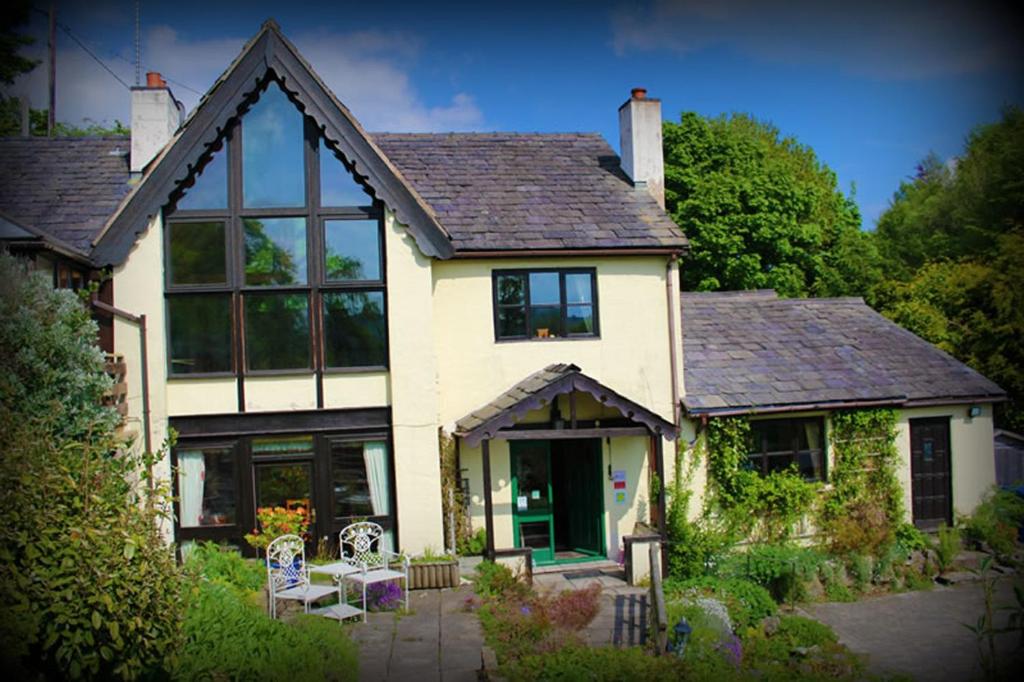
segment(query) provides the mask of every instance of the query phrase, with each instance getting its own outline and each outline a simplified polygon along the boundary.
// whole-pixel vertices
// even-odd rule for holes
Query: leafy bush
[[[266,570],[260,562],[243,558],[235,548],[222,546],[210,541],[196,544],[189,554],[185,564],[186,570],[213,582],[225,584],[244,592],[259,591],[266,581]]]
[[[785,639],[791,647],[810,647],[836,643],[838,639],[834,632],[829,626],[812,619],[795,615],[781,615],[779,621],[779,626],[776,636]]]
[[[1006,557],[1016,550],[1019,529],[1024,523],[1024,500],[1013,492],[994,488],[975,509],[973,514],[963,520],[963,527],[967,537],[972,541],[986,543],[998,556]]]
[[[542,603],[544,610],[554,626],[577,631],[581,630],[588,626],[597,615],[600,606],[599,601],[601,593],[601,586],[595,583],[581,590],[565,590]]]
[[[787,544],[762,544],[749,546],[748,551],[731,556],[723,565],[721,571],[724,576],[745,578],[767,589],[778,602],[796,601],[805,598],[804,582],[814,576],[819,566],[824,562],[825,558],[821,553],[813,549]]]
[[[475,567],[474,587],[477,594],[483,597],[502,597],[512,594],[523,596],[528,592],[528,587],[524,584],[520,583],[511,570],[505,565],[489,561],[483,561]]]
[[[271,619],[229,585],[217,582],[203,582],[193,591],[184,622],[185,645],[171,676],[181,680],[220,679],[243,680],[355,680],[357,676],[357,651],[344,630],[333,620],[312,616],[299,616],[293,624]]]
[[[571,644],[551,653],[527,655],[502,669],[509,680],[531,682],[535,680],[566,681],[587,680],[598,682],[614,682],[632,679],[665,680],[682,678],[683,664],[679,659],[670,656],[654,657],[635,647],[623,648],[605,647],[593,648]]]
[[[764,618],[776,615],[777,605],[765,588],[746,580],[735,578],[731,579],[707,576],[683,581],[668,580],[665,584],[666,596],[676,597],[691,593],[701,594],[714,597],[724,602],[728,609],[730,618],[737,628],[754,626]]]
[[[305,536],[310,522],[308,511],[304,508],[288,509],[280,507],[265,507],[257,509],[258,528],[244,536],[247,543],[258,549],[266,549],[273,540],[283,535],[290,534]]]
[[[950,568],[962,548],[962,544],[961,535],[959,529],[955,527],[950,527],[943,524],[938,530],[938,538],[934,548],[936,553],[940,571],[944,572]]]
[[[39,274],[31,274],[7,255],[0,254],[0,499],[0,643],[7,672],[17,677],[78,678],[132,678],[148,674],[159,675],[180,648],[180,625],[183,607],[182,580],[173,555],[157,531],[167,499],[158,485],[151,494],[140,479],[155,459],[140,455],[113,436],[117,414],[99,404],[102,393],[111,383],[103,372],[102,355],[92,344],[98,330],[79,300],[69,291],[57,291]]]
[[[863,555],[855,555],[850,558],[849,563],[850,573],[853,579],[853,584],[857,591],[864,592],[871,582],[873,575],[873,563],[871,557]]]
[[[480,527],[472,536],[460,538],[457,543],[457,550],[459,555],[464,556],[475,556],[482,555],[486,547],[486,530]]]
[[[906,554],[927,549],[929,545],[926,535],[911,523],[902,523],[895,529],[895,541],[898,547],[902,548]]]
[[[841,556],[856,554],[876,554],[893,541],[893,534],[891,521],[885,509],[871,499],[859,499],[848,502],[841,513],[828,520],[824,528],[825,543],[831,553]]]

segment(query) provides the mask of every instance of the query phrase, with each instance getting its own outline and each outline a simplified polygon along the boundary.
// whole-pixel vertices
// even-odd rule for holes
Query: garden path
[[[472,586],[464,585],[458,588],[439,590],[417,590],[410,593],[410,614],[398,616],[391,612],[369,613],[367,623],[354,623],[349,626],[352,638],[359,645],[360,655],[359,679],[372,682],[415,680],[419,682],[460,682],[477,680],[477,670],[481,668],[481,653],[483,638],[477,615],[464,609],[465,600],[473,595]]]
[[[803,609],[811,616],[831,626],[845,645],[855,652],[868,655],[869,668],[877,672],[902,673],[916,680],[943,681],[978,679],[982,674],[974,635],[963,624],[974,624],[985,608],[982,584],[974,582],[948,587],[869,598],[853,603],[806,604]],[[1023,662],[1015,633],[997,637],[997,658],[1002,662],[1010,662],[1016,655],[1018,667]],[[1011,578],[1004,578],[996,585],[995,607],[1015,604]],[[997,611],[996,623],[1003,627],[1009,614],[1005,611]]]
[[[558,592],[569,589],[583,589],[595,583],[602,587],[599,612],[585,632],[586,642],[592,646],[612,645],[619,646],[641,645],[647,641],[647,588],[630,586],[626,582],[621,568],[606,568],[581,567],[562,571],[535,575],[534,584],[538,590]]]

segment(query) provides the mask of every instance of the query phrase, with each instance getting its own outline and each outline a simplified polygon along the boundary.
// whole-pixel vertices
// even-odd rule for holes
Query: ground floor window
[[[822,418],[810,418],[752,420],[750,424],[749,463],[751,468],[764,474],[788,469],[795,465],[804,479],[812,481],[824,481],[826,477],[825,457],[823,443],[824,431]]]
[[[395,526],[394,466],[388,432],[363,433],[303,433],[279,435],[244,434],[212,441],[199,436],[181,437],[173,455],[177,508],[177,529],[179,541],[198,540],[228,541],[243,546],[242,537],[256,526],[256,511],[264,507],[302,508],[310,511],[311,525],[307,534],[311,545],[325,538],[332,543],[336,543],[338,531],[356,520],[371,520],[381,525],[392,548]]]

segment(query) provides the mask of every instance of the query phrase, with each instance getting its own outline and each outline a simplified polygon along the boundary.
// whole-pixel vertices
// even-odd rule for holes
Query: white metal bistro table
[[[341,620],[348,618],[364,616],[364,611],[347,603],[347,589],[344,584],[346,575],[362,572],[359,567],[344,561],[337,561],[322,565],[309,564],[309,572],[330,575],[338,582],[340,599],[338,604],[313,610],[312,613]]]

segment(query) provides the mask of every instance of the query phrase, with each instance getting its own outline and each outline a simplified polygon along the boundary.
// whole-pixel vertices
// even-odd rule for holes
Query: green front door
[[[532,548],[534,560],[537,564],[586,560],[595,556],[602,556],[605,552],[600,440],[571,440],[554,441],[510,441],[512,480],[512,499],[515,546]]]
[[[554,562],[554,534],[550,455],[550,443],[546,441],[511,441],[510,446],[512,473],[512,497],[515,541],[517,547],[532,547],[534,560],[537,564]]]

